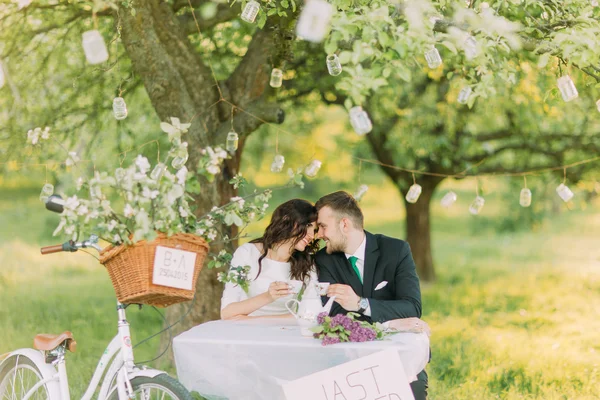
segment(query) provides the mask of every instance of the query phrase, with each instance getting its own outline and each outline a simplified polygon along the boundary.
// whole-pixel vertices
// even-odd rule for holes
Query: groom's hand
[[[350,311],[358,311],[359,309],[358,303],[360,298],[353,290],[350,285],[338,284],[333,284],[328,287],[327,296],[329,297],[336,296],[335,301],[341,305],[345,310]]]

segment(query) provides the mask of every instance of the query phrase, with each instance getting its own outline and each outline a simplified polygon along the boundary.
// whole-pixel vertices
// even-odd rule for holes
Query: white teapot
[[[312,336],[313,332],[309,329],[317,326],[317,315],[323,312],[329,313],[335,299],[333,295],[323,307],[321,299],[317,292],[315,282],[311,281],[307,286],[307,287],[300,302],[295,299],[289,299],[285,304],[286,307],[291,314],[296,318],[297,322],[301,329],[301,334],[304,336]],[[290,305],[296,303],[297,307],[297,311],[296,313]]]

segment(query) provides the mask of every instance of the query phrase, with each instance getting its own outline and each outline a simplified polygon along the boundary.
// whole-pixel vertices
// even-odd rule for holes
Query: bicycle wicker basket
[[[198,276],[203,266],[209,247],[206,241],[200,237],[193,234],[180,233],[169,236],[159,232],[157,238],[150,242],[143,240],[130,245],[109,246],[100,253],[100,261],[107,269],[118,299],[123,304],[143,304],[164,307],[174,304],[191,300],[193,297]],[[157,245],[196,253],[195,265],[193,274],[192,289],[188,290],[153,284],[153,275],[154,261]]]

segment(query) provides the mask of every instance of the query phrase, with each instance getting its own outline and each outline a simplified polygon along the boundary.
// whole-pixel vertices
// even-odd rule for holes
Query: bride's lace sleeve
[[[221,309],[232,303],[242,301],[248,299],[248,295],[240,286],[230,282],[226,282],[221,301]],[[231,268],[249,265],[251,269],[250,275],[251,277],[254,269],[255,260],[253,258],[251,248],[248,246],[254,246],[251,244],[246,244],[241,246],[234,252],[231,264]]]

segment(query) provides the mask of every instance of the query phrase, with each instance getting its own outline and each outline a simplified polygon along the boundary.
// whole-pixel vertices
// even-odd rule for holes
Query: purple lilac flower
[[[323,324],[324,321],[327,314],[326,312],[322,312],[318,314],[317,319],[317,323],[319,324]]]
[[[340,343],[340,339],[337,337],[333,337],[325,336],[322,341],[322,345],[324,346],[334,344]]]
[[[376,336],[376,334],[374,330],[370,328],[364,327],[357,327],[359,328],[353,330],[349,336],[349,340],[352,342],[362,342],[375,340]]]

